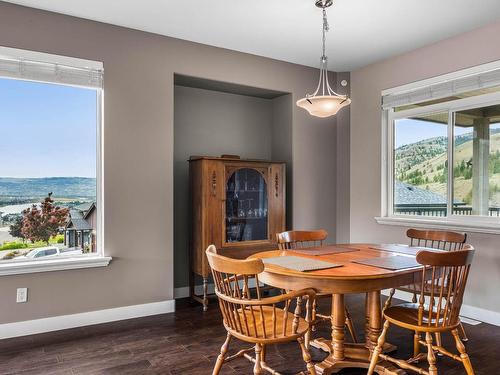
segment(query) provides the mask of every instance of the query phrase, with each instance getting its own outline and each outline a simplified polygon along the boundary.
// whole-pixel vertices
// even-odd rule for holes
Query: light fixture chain
[[[328,23],[326,9],[323,9],[323,27],[322,34],[323,38],[322,43],[322,58],[323,60],[326,59],[326,32],[330,31],[329,30],[329,25]]]

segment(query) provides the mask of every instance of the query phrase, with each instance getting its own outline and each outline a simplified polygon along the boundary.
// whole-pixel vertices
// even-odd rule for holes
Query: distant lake
[[[33,203],[23,203],[25,204],[8,205],[4,206],[0,206],[0,211],[2,215],[11,214],[19,214],[24,210],[31,207]]]
[[[53,197],[74,199],[95,199],[96,193],[96,178],[74,177],[56,177],[34,178],[18,178],[0,177],[0,196],[9,197],[35,198],[39,199],[47,196],[49,192],[53,192]]]

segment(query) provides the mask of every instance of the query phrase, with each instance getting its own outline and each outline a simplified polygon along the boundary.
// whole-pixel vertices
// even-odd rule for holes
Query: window
[[[394,213],[405,215],[416,215],[447,216],[447,182],[448,178],[447,169],[448,162],[447,158],[448,140],[447,132],[448,118],[448,113],[444,112],[401,118],[394,121],[394,168],[393,189]]]
[[[445,228],[463,228],[473,231],[500,233],[500,62],[436,78],[397,89],[389,90],[383,93],[383,112],[384,142],[382,216],[376,221],[388,224],[409,224]]]
[[[88,61],[0,47],[0,126],[2,158],[0,164],[0,275],[4,274],[106,265],[109,259],[103,257],[101,228],[102,224],[101,173],[100,143],[102,96],[102,64]]]
[[[453,176],[453,194],[456,202],[460,202],[461,206],[454,208],[454,213],[458,215],[476,215],[500,217],[500,104],[496,105],[480,107],[454,112],[454,135]]]

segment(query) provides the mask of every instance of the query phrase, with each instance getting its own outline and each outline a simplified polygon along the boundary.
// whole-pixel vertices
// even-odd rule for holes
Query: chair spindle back
[[[288,231],[276,234],[278,246],[280,250],[298,249],[301,248],[317,247],[322,246],[324,242],[328,236],[328,232],[322,229],[321,230],[307,231]]]
[[[459,315],[468,276],[473,257],[474,250],[471,245],[465,244],[462,249],[450,252],[419,251],[416,258],[419,263],[424,265],[418,311],[418,321],[419,325],[423,325],[439,327],[447,327],[455,325],[460,322]],[[428,298],[428,304],[426,307],[426,295]],[[426,279],[430,274],[432,279]]]
[[[407,235],[410,239],[410,246],[419,246],[439,249],[441,250],[454,251],[462,249],[466,241],[467,237],[466,233],[443,231],[422,230],[412,229],[408,229]]]
[[[240,260],[228,258],[217,254],[215,246],[210,245],[206,252],[211,269],[215,284],[215,292],[218,298],[224,324],[227,330],[236,337],[268,340],[298,335],[300,316],[305,309],[306,321],[310,321],[311,309],[309,302],[313,300],[315,293],[310,289],[272,297],[263,298],[260,288],[258,274],[265,270],[261,259]],[[309,296],[304,310],[302,306],[302,296]],[[292,313],[292,304],[296,298],[295,308]]]

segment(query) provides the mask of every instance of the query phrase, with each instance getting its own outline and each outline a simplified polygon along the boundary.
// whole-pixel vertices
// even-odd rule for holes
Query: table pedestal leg
[[[376,348],[378,338],[381,332],[382,321],[380,293],[376,292],[371,292],[367,295],[369,302],[367,307],[368,311],[366,312],[367,318],[369,323],[366,332],[366,346],[370,349]]]
[[[367,347],[370,347],[370,334],[369,336],[370,328],[370,307],[372,303],[372,298],[373,294],[371,293],[366,293],[365,300],[365,342]]]
[[[334,294],[332,298],[332,309],[331,313],[332,331],[332,336],[331,341],[323,339],[318,339],[311,342],[311,346],[322,349],[330,353],[321,363],[316,364],[316,372],[321,375],[325,375],[337,373],[344,368],[369,368],[370,350],[376,346],[377,340],[380,333],[382,320],[381,309],[380,291],[368,292],[365,311],[366,317],[366,331],[365,335],[366,339],[364,344],[359,344],[345,343],[345,314],[344,295],[340,294]],[[375,369],[376,374],[391,375],[400,375],[406,373],[387,362],[379,362]],[[388,343],[384,348],[384,352],[393,351],[396,347]]]
[[[334,296],[333,294],[332,305],[331,323],[332,327],[332,346],[333,358],[336,360],[343,360],[345,356],[344,350],[345,330],[345,310],[344,295],[335,294]]]
[[[369,350],[373,350],[376,347],[378,339],[382,330],[382,324],[381,293],[378,291],[367,293],[368,303],[366,307],[366,313],[368,324],[366,328],[365,334],[366,340],[366,346]],[[396,346],[389,343],[385,343],[383,348],[383,352],[387,353],[395,351],[397,348]]]

